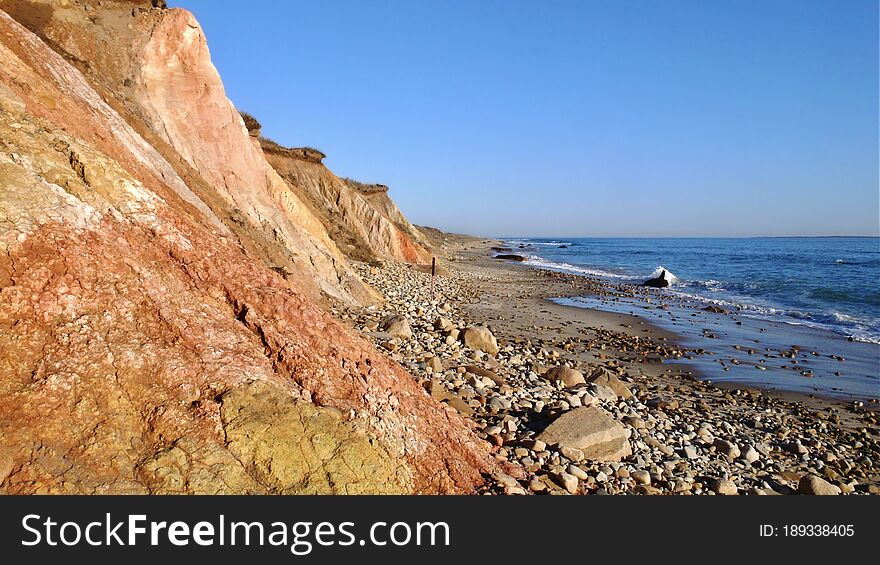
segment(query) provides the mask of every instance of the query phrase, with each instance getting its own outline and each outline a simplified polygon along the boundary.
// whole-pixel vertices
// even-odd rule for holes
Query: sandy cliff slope
[[[403,216],[387,195],[388,187],[357,183],[338,178],[321,163],[304,157],[300,151],[287,149],[264,141],[264,152],[268,161],[287,183],[290,188],[303,201],[309,203],[316,217],[320,218],[339,249],[352,259],[366,261],[377,259],[389,259],[415,263],[429,262],[431,254],[426,248],[421,235]]]
[[[146,2],[68,3],[70,12],[40,11],[45,4],[1,1],[0,5],[44,32],[42,39],[0,11],[0,492],[155,492],[470,492],[493,467],[486,444],[476,439],[463,418],[433,401],[404,370],[334,320],[312,300],[314,288],[352,299],[357,278],[347,278],[345,260],[320,222],[267,164],[239,121],[220,94],[204,64],[203,37],[188,12],[140,9]],[[177,56],[167,55],[165,67],[144,54],[126,67],[104,60],[103,36],[114,28],[64,27],[60,21],[80,22],[76,9],[107,23],[117,17],[151,18],[150,32],[131,42],[130,54],[177,45],[197,62],[172,72]],[[206,80],[199,105],[214,109],[181,114],[161,101],[176,95],[153,84],[160,76],[192,95],[185,76],[192,72]],[[227,152],[224,164],[207,154],[205,145]],[[296,242],[286,267],[271,263]],[[93,51],[76,50],[93,41]],[[192,131],[189,121],[205,126]]]

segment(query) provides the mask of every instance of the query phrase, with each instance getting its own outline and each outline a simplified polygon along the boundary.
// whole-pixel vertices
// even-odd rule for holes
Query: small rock
[[[579,371],[566,367],[559,366],[551,368],[541,376],[551,382],[562,382],[565,387],[572,387],[581,384],[585,384],[585,380],[583,374]]]
[[[433,356],[428,358],[425,362],[426,366],[431,372],[436,373],[443,373],[443,365],[439,357]]]
[[[506,474],[498,472],[493,475],[493,478],[501,485],[505,487],[518,487],[519,485],[518,481],[514,478]]]
[[[413,335],[410,324],[405,316],[395,314],[385,318],[380,325],[380,328],[389,335],[403,339],[411,339]]]
[[[567,468],[567,472],[572,475],[576,477],[580,480],[586,480],[589,475],[582,469],[576,465],[570,464]]]
[[[619,379],[609,371],[603,367],[599,367],[591,373],[586,382],[604,386],[614,391],[617,396],[626,399],[630,399],[633,395],[629,388]]]
[[[567,472],[562,472],[553,474],[554,481],[571,494],[576,494],[579,482],[577,477]]]
[[[740,450],[738,446],[733,443],[717,437],[713,444],[718,452],[726,456],[731,462],[740,456]]]
[[[637,483],[643,485],[650,485],[651,481],[650,472],[643,470],[636,470],[630,473],[631,478]]]
[[[710,483],[710,489],[717,494],[722,495],[736,495],[738,491],[736,484],[729,479],[716,479]]]
[[[752,464],[760,459],[760,455],[756,448],[751,445],[747,444],[741,450],[741,456],[747,463]]]
[[[455,328],[455,326],[452,321],[447,318],[443,317],[438,317],[434,324],[434,329],[441,331],[450,331]]]
[[[529,483],[529,490],[536,493],[543,492],[547,490],[547,485],[542,481],[536,477],[533,477]]]
[[[798,484],[797,493],[807,495],[839,495],[841,491],[840,488],[815,475],[807,474],[802,476]]]

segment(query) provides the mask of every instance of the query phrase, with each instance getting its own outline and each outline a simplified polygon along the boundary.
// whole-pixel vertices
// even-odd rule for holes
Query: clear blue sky
[[[609,236],[876,235],[880,230],[880,189],[878,183],[878,5],[877,0],[817,1],[475,1],[274,1],[172,0],[169,4],[192,10],[205,29],[213,58],[233,102],[262,121],[265,134],[286,146],[314,145],[328,154],[326,163],[337,175],[390,185],[392,196],[412,222],[480,235]]]

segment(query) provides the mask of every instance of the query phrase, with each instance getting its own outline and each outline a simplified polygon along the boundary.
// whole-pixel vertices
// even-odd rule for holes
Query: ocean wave
[[[741,271],[741,280],[725,281],[710,278],[695,280],[681,278],[660,264],[647,277],[643,271],[588,266],[540,257],[549,246],[572,245],[576,243],[557,240],[536,242],[525,239],[507,240],[509,244],[535,245],[524,263],[533,267],[572,274],[591,276],[628,284],[639,285],[649,278],[657,278],[663,270],[671,286],[661,291],[681,299],[716,305],[750,318],[811,327],[851,337],[855,340],[880,344],[880,316],[871,315],[869,310],[853,313],[849,305],[856,302],[858,306],[873,306],[880,303],[880,294],[863,295],[831,288],[805,288],[799,281],[779,280],[762,276],[753,269]],[[820,301],[823,306],[812,307],[811,301]],[[572,258],[576,262],[578,254],[574,251]],[[837,263],[851,259],[839,258]],[[840,303],[840,307],[835,307],[834,302]],[[877,261],[870,258],[867,262]]]
[[[836,311],[826,312],[811,312],[788,308],[776,307],[738,300],[710,298],[703,295],[676,290],[669,292],[678,297],[707,304],[719,306],[730,310],[734,310],[747,317],[769,321],[773,321],[821,329],[850,337],[859,341],[880,344],[880,329],[869,321]]]
[[[711,279],[703,281],[699,280],[690,281],[683,281],[681,286],[690,286],[705,289],[712,292],[717,292],[727,290],[721,281]]]
[[[681,284],[681,280],[669,270],[661,265],[656,268],[648,278],[652,279],[657,278],[661,276],[661,274],[665,272],[665,276],[664,278],[668,281],[670,286]]]
[[[540,242],[524,240],[504,240],[506,244],[511,245],[538,246],[557,247],[561,245],[572,246],[576,245],[575,243],[563,241],[558,241]]]
[[[535,256],[530,256],[526,259],[525,264],[535,267],[573,274],[594,276],[621,279],[630,278],[624,275],[601,270],[578,266],[563,262],[557,262],[545,259]]]

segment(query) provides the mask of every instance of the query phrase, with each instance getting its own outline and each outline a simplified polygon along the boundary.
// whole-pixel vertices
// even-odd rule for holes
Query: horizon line
[[[617,235],[613,236],[607,235],[600,235],[584,236],[580,235],[552,236],[536,236],[532,235],[510,236],[486,236],[498,239],[841,239],[846,238],[869,239],[880,239],[880,234],[876,235],[781,235],[777,236],[763,235],[742,236],[724,235],[719,235],[715,236],[709,235],[641,235],[627,236]]]

